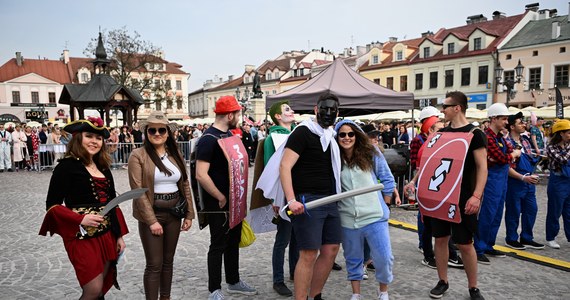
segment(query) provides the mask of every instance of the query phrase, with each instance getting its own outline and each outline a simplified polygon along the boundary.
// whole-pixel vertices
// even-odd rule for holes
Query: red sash
[[[237,225],[246,217],[247,211],[247,201],[248,173],[249,159],[245,148],[240,138],[235,135],[227,138],[218,139],[218,142],[225,156],[228,161],[230,181],[229,202],[229,215],[230,219],[229,228],[231,229]]]
[[[428,216],[447,221],[457,223],[461,223],[461,217],[459,205],[462,177],[464,167],[464,163],[473,134],[468,132],[464,133],[452,132],[438,132],[429,136],[424,145],[423,153],[421,157],[420,173],[418,179],[417,195],[422,215]]]

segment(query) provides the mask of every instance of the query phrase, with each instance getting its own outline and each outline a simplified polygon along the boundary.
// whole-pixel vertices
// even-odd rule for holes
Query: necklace
[[[95,163],[90,163],[90,164],[85,166],[88,170],[93,172],[97,171],[97,167]]]

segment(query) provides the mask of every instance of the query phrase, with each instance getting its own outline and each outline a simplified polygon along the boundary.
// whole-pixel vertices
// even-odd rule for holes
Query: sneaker
[[[379,292],[379,294],[378,299],[383,300],[389,300],[388,292]]]
[[[490,261],[489,260],[485,254],[479,254],[481,255],[477,255],[477,262],[481,264],[490,265]]]
[[[228,284],[228,288],[227,286],[228,293],[233,294],[240,293],[238,294],[251,295],[255,295],[257,294],[257,290],[255,288],[251,287],[243,281],[241,279],[238,283],[234,284]]]
[[[491,250],[485,251],[485,254],[496,257],[506,257],[506,254],[504,252],[497,250],[493,249]]]
[[[418,247],[418,251],[423,254],[424,252],[423,248],[422,247]]]
[[[352,294],[351,298],[349,299],[352,300],[361,300],[362,298],[363,297],[359,294]]]
[[[338,271],[342,270],[342,267],[338,264],[335,262],[334,263],[332,269]]]
[[[546,244],[550,247],[554,249],[560,249],[560,245],[554,240],[550,241],[546,241],[548,242]]]
[[[473,300],[483,300],[485,299],[481,294],[479,289],[474,287],[469,289],[470,299]]]
[[[508,247],[517,250],[525,250],[526,248],[524,244],[517,242],[519,241],[506,241],[505,244]]]
[[[433,269],[437,269],[436,264],[435,258],[425,259],[425,258],[421,260],[422,265],[423,265]]]
[[[208,296],[208,300],[222,300],[224,299],[224,295],[221,289],[217,289]]]
[[[316,296],[312,298],[315,300],[325,300],[322,298],[322,294],[320,293],[316,295],[314,295]]]
[[[431,298],[438,299],[442,298],[444,294],[448,289],[450,285],[443,280],[440,280],[434,288],[430,291],[429,295]]]
[[[375,269],[375,265],[374,267],[373,263],[369,263],[366,268],[368,269],[366,270],[373,271],[374,273]]]
[[[545,248],[545,245],[543,244],[541,244],[531,240],[532,241],[526,241],[521,239],[520,242],[520,243],[528,248],[540,250]]]
[[[448,261],[448,266],[450,267],[462,269],[464,268],[464,265],[462,260],[461,257],[457,256],[456,258],[449,258]]]
[[[363,280],[368,280],[369,276],[368,271],[366,267],[366,266],[363,265]]]
[[[292,291],[282,282],[278,282],[273,284],[273,289],[280,295],[289,297],[293,295]]]

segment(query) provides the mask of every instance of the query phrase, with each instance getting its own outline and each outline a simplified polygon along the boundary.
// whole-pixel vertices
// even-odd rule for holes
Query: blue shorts
[[[339,213],[337,207],[337,203],[331,203],[309,210],[305,214],[291,216],[291,221],[299,250],[318,250],[323,244],[339,244],[342,240],[342,232]],[[304,198],[306,203],[325,197],[328,195],[301,194],[297,196],[298,201]]]

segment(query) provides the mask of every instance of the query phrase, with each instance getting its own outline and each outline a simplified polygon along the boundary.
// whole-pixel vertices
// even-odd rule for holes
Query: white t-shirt
[[[168,158],[166,153],[161,159],[166,168],[172,172],[172,176],[168,176],[160,171],[157,166],[155,168],[154,181],[154,193],[173,193],[179,190],[177,184],[181,177],[181,173],[177,166],[172,163]]]

